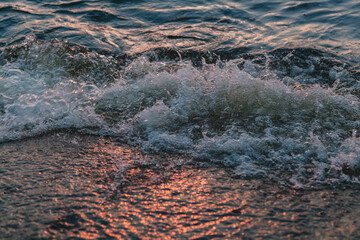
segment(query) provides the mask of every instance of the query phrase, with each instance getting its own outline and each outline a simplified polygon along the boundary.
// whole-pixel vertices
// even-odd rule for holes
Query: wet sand
[[[0,145],[0,239],[7,239],[182,239],[360,239],[360,188],[355,186],[345,189],[299,190],[285,189],[262,180],[244,180],[231,178],[227,170],[219,167],[200,168],[188,160],[175,157],[142,154],[138,149],[119,143],[113,139],[67,133],[55,133],[48,135],[16,142],[7,143]]]

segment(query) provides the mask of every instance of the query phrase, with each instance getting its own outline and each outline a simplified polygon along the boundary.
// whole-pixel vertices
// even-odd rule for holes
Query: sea
[[[360,239],[360,2],[356,0],[309,0],[303,1],[265,0],[192,0],[186,1],[132,0],[0,0],[0,239]]]

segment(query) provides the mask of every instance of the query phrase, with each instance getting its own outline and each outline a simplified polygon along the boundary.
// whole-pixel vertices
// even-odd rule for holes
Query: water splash
[[[319,184],[337,184],[345,182],[359,183],[359,140],[357,132],[360,128],[360,109],[357,73],[352,71],[347,62],[343,63],[317,50],[306,49],[280,50],[269,53],[239,57],[226,61],[216,61],[212,63],[205,53],[201,64],[196,64],[184,57],[179,63],[168,58],[153,60],[146,55],[134,59],[102,55],[61,41],[41,42],[31,38],[18,48],[7,49],[2,56],[0,106],[0,140],[5,141],[36,135],[57,129],[72,129],[83,132],[118,136],[119,140],[140,146],[147,151],[183,154],[202,164],[218,164],[232,169],[233,176],[244,178],[269,178],[282,184],[300,187],[307,187]]]

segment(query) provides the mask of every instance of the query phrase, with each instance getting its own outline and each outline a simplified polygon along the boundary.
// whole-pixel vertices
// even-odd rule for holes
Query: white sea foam
[[[335,84],[332,88],[318,85],[314,79],[313,84],[301,85],[301,79],[308,71],[295,66],[289,77],[247,60],[240,59],[195,67],[189,62],[150,62],[143,57],[132,61],[127,67],[115,69],[114,59],[94,53],[65,53],[59,55],[59,50],[46,53],[44,45],[32,43],[30,53],[13,61],[6,61],[0,70],[0,141],[4,141],[37,135],[51,130],[71,128],[92,133],[116,135],[125,141],[138,143],[147,151],[178,153],[184,154],[198,162],[219,164],[231,168],[234,175],[243,178],[260,178],[265,177],[297,187],[305,187],[317,184],[336,184],[344,182],[359,182],[360,162],[360,141],[356,131],[360,130],[360,104],[358,96],[342,90]],[[348,74],[344,69],[335,68],[328,70],[331,77],[339,82],[346,82]],[[52,62],[47,60],[63,56],[68,55],[64,60],[78,62],[80,70],[74,74],[74,67],[69,72],[69,62]],[[104,74],[92,66],[108,67]]]

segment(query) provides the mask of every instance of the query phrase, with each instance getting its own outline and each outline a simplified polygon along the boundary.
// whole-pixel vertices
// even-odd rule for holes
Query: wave
[[[0,60],[0,141],[4,142],[42,134],[56,130],[70,129],[85,133],[116,136],[121,141],[139,146],[146,151],[184,155],[200,165],[216,164],[227,167],[234,177],[271,179],[279,184],[300,188],[348,183],[359,183],[360,167],[360,86],[357,65],[341,57],[315,49],[306,48],[278,49],[268,52],[250,53],[244,48],[219,50],[213,53],[190,51],[182,52],[172,49],[155,49],[136,56],[101,54],[64,41],[54,40],[45,42],[29,37],[23,44],[2,50]]]

